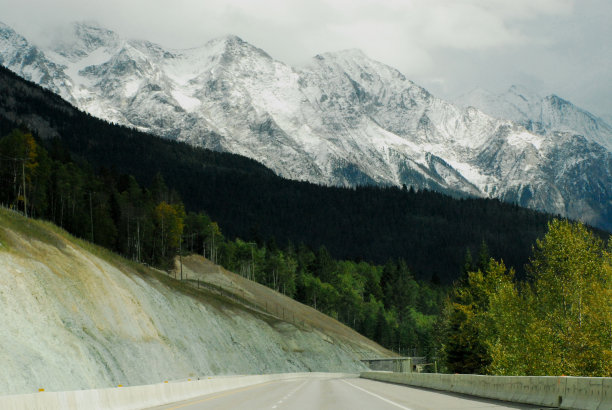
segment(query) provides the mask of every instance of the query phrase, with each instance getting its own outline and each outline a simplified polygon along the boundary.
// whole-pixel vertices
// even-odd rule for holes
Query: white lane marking
[[[369,391],[353,384],[345,380],[341,380],[345,383],[353,387],[373,396],[379,399],[397,407],[406,410],[412,410],[412,409],[401,405]]]
[[[296,392],[302,388],[307,382],[308,381],[304,381],[303,383],[298,386],[298,387],[291,391],[276,403],[272,408],[272,409],[276,409],[278,406],[279,405],[283,403],[283,401],[287,399],[291,396]]]

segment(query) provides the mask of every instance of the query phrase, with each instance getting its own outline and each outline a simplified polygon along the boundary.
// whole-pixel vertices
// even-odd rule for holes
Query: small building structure
[[[376,371],[387,371],[401,373],[410,373],[422,368],[422,365],[425,364],[426,358],[424,357],[394,357],[390,358],[380,358],[362,359],[361,361],[370,369]]]

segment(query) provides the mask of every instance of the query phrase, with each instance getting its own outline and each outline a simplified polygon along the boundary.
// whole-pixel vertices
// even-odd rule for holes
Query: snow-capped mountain
[[[489,196],[580,219],[612,229],[612,155],[605,134],[593,134],[567,129],[533,132],[516,122],[487,115],[473,107],[462,108],[435,97],[393,68],[372,60],[357,49],[318,55],[305,67],[295,68],[274,59],[263,51],[234,36],[215,39],[198,48],[183,50],[167,50],[146,41],[127,40],[108,30],[93,25],[75,24],[72,35],[50,48],[37,48],[5,26],[0,26],[2,65],[53,90],[86,111],[101,118],[200,146],[237,153],[256,159],[284,177],[334,185],[379,184],[402,185],[433,189],[457,195]]]
[[[498,95],[482,89],[477,89],[458,98],[456,102],[464,107],[473,106],[494,117],[512,120],[525,126],[528,130],[541,134],[558,131],[582,135],[612,151],[612,127],[603,119],[597,117],[592,114],[553,94],[545,96],[538,95],[521,86],[513,85],[504,93]]]
[[[0,64],[17,73],[24,78],[39,84],[56,93],[62,94],[65,98],[69,96],[66,94],[68,78],[64,72],[64,68],[47,58],[42,50],[28,42],[25,38],[14,32],[11,28],[0,22]]]

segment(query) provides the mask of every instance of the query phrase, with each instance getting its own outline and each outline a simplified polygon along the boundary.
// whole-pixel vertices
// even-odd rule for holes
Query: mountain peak
[[[472,89],[468,92],[460,95],[460,96],[455,99],[460,100],[464,100],[470,98],[490,98],[494,96],[494,94],[490,91],[486,89],[479,87],[477,87]]]
[[[13,28],[6,24],[0,21],[0,39],[5,38],[3,39],[16,38],[23,39],[23,41],[27,41],[23,37],[16,32]],[[3,53],[7,50],[2,50]]]
[[[245,57],[249,55],[256,55],[270,60],[273,58],[263,50],[253,45],[234,34],[229,34],[224,36],[213,39],[209,41],[201,48],[211,50],[216,50],[217,53],[222,54],[226,59],[231,60],[235,57]]]
[[[531,131],[542,134],[553,132],[563,132],[585,136],[588,140],[596,143],[612,152],[612,128],[607,124],[587,111],[576,106],[571,102],[555,94],[543,96],[520,85],[512,85],[506,92],[498,95],[487,91],[481,92],[474,91],[458,98],[458,103],[464,106],[473,106],[494,117],[509,119],[523,125]]]
[[[313,59],[318,61],[343,62],[354,62],[360,64],[367,62],[369,63],[374,62],[379,63],[367,56],[361,49],[355,48],[350,49],[346,49],[318,54]]]
[[[119,40],[119,36],[113,31],[103,27],[98,22],[86,21],[84,22],[79,22],[73,23],[73,29],[76,36],[84,41],[101,46],[113,41]]]
[[[508,92],[517,93],[530,93],[531,91],[526,87],[520,84],[514,84],[509,87]]]
[[[415,84],[406,78],[400,71],[386,64],[372,58],[360,49],[354,48],[319,54],[314,57],[311,64],[315,66],[329,66],[346,73],[353,78],[358,78],[370,82],[375,81],[383,83],[389,86],[392,84],[402,89]],[[420,88],[428,94],[425,89]]]
[[[234,34],[227,34],[229,35],[222,36],[221,39],[228,44],[236,44],[240,45],[249,44],[240,37]]]
[[[532,102],[536,102],[541,100],[542,98],[540,95],[533,91],[522,85],[515,84],[510,87],[507,92],[508,94],[513,95],[520,97],[524,100]]]
[[[330,52],[323,53],[322,56],[328,58],[335,58],[339,57],[348,58],[361,58],[370,59],[361,49],[357,48],[349,48],[351,49],[346,49]]]
[[[113,46],[120,42],[120,37],[113,31],[103,27],[99,23],[91,21],[80,21],[78,22],[73,22],[68,30],[59,33],[58,38],[54,40],[54,44],[51,46],[52,50],[65,57],[71,60],[79,59],[102,47],[108,47]]]

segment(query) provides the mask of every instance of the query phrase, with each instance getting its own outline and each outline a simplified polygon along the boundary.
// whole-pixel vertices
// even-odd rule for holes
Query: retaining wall
[[[142,409],[185,400],[204,395],[274,381],[301,378],[323,378],[354,377],[358,375],[336,373],[287,373],[281,374],[237,376],[221,376],[191,381],[173,382],[149,385],[87,390],[60,392],[42,392],[22,395],[0,396],[0,409],[7,410],[41,410],[88,409],[94,410],[103,409]]]
[[[612,378],[576,377],[568,377],[546,376],[542,377],[530,376],[491,376],[477,375],[412,373],[364,372],[361,377],[375,380],[428,388],[518,403],[556,407],[563,409],[598,410],[612,410]]]

